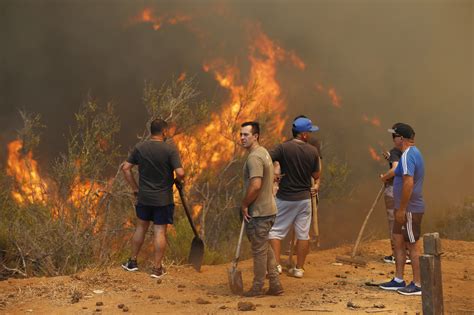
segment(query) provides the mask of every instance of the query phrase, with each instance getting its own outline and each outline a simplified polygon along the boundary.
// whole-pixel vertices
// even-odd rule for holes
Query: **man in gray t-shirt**
[[[271,158],[269,154],[265,148],[259,145],[260,128],[258,122],[246,122],[241,125],[240,139],[242,145],[249,153],[244,166],[244,195],[241,204],[241,208],[242,214],[246,222],[246,230],[248,238],[251,244],[254,268],[254,277],[251,289],[243,294],[244,296],[251,297],[263,294],[263,289],[266,273],[269,279],[269,288],[266,293],[269,295],[280,295],[284,292],[279,279],[279,275],[277,271],[275,257],[272,249],[268,242],[268,234],[275,220],[277,210],[272,192],[273,188],[274,170]]]
[[[129,271],[138,271],[137,258],[151,220],[153,222],[154,232],[155,264],[150,275],[155,278],[160,278],[166,273],[161,263],[166,247],[166,232],[168,224],[173,224],[174,207],[173,194],[173,185],[174,181],[182,182],[184,178],[184,173],[177,148],[171,143],[166,141],[167,122],[156,118],[150,125],[151,136],[150,140],[138,143],[130,155],[124,163],[122,168],[125,178],[131,187],[134,194],[137,199],[136,205],[137,223],[136,230],[132,239],[132,256],[121,266]],[[138,185],[131,171],[138,164],[139,180]]]

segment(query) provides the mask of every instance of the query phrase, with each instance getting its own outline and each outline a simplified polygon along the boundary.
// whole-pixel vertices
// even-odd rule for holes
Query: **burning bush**
[[[111,255],[110,250],[116,236],[109,232],[126,221],[127,214],[116,209],[126,209],[125,205],[130,203],[120,182],[110,178],[112,167],[117,164],[118,146],[114,144],[114,137],[119,129],[119,122],[110,103],[103,108],[91,99],[84,104],[76,115],[77,128],[71,130],[67,145],[67,151],[52,163],[50,177],[42,176],[32,153],[39,141],[38,134],[39,119],[31,119],[32,115],[22,114],[25,126],[19,133],[19,140],[13,141],[10,146],[7,174],[16,180],[4,184],[2,191],[11,191],[11,195],[2,195],[2,200],[5,205],[2,209],[2,231],[8,231],[2,238],[5,254],[2,264],[5,270],[26,276],[38,274],[53,275],[74,272],[90,263],[104,262],[103,258],[107,258]],[[114,208],[113,216],[110,212]]]
[[[100,106],[94,99],[88,99],[76,115],[76,127],[71,130],[67,142],[67,150],[52,163],[48,177],[41,174],[32,153],[38,143],[39,118],[24,114],[25,128],[20,131],[21,139],[14,142],[11,154],[17,162],[8,164],[8,177],[2,177],[0,182],[1,224],[0,245],[3,274],[38,275],[55,275],[75,272],[87,266],[114,263],[126,256],[135,218],[133,199],[121,174],[119,147],[114,140],[120,125],[112,105]],[[241,122],[248,120],[258,120],[263,128],[262,144],[269,148],[283,139],[281,131],[284,122],[280,112],[272,110],[270,104],[274,96],[256,81],[234,90],[228,102],[223,107],[221,113],[209,115],[207,101],[196,101],[197,92],[192,79],[184,78],[158,89],[149,83],[145,84],[143,100],[149,116],[141,141],[149,138],[149,123],[156,118],[165,118],[173,128],[175,142],[179,148],[187,175],[185,190],[192,205],[199,232],[207,247],[204,263],[221,263],[233,256],[233,244],[236,240],[240,223],[239,206],[242,195],[242,168],[245,154],[238,144],[238,132]],[[177,201],[176,223],[169,237],[170,246],[166,258],[167,262],[181,263],[187,259],[192,233],[184,217],[184,212]],[[339,190],[349,171],[345,165],[329,159],[327,166],[329,174],[325,181],[327,195]],[[248,244],[244,244],[243,257],[248,255]]]

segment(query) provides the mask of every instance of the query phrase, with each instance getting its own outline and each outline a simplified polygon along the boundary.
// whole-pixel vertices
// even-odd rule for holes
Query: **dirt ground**
[[[394,292],[387,292],[372,286],[367,286],[366,282],[381,282],[393,277],[394,265],[384,263],[381,259],[389,246],[388,240],[379,240],[363,245],[361,255],[368,263],[366,267],[359,267],[338,264],[335,260],[336,255],[349,255],[351,247],[347,246],[312,252],[308,257],[304,279],[291,278],[283,274],[281,278],[285,291],[283,296],[275,297],[271,296],[247,298],[232,295],[228,287],[227,270],[230,264],[214,266],[203,266],[201,274],[196,272],[189,266],[170,266],[167,275],[160,281],[152,278],[145,272],[127,272],[118,267],[105,270],[89,270],[75,275],[47,278],[11,279],[0,282],[0,314],[23,314],[27,313],[46,314],[118,314],[125,312],[136,314],[171,313],[206,314],[238,314],[238,302],[250,302],[255,308],[255,313],[290,314],[302,312],[306,313],[365,314],[370,313],[391,314],[421,314],[421,296],[403,296]],[[443,240],[442,245],[445,252],[442,257],[444,300],[446,313],[463,314],[474,314],[474,242]],[[242,272],[245,288],[250,287],[252,276],[252,261],[248,260],[240,263],[239,268]],[[407,272],[406,278],[411,280],[411,268],[406,268]]]

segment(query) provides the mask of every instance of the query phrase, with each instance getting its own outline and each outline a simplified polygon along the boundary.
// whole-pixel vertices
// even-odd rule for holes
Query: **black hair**
[[[257,134],[258,134],[257,139],[258,140],[259,140],[260,130],[260,126],[258,122],[254,121],[247,121],[242,124],[241,127],[252,126],[252,135]]]
[[[168,126],[168,124],[165,120],[158,118],[152,121],[150,125],[150,131],[152,135],[162,134],[164,129],[165,130]]]

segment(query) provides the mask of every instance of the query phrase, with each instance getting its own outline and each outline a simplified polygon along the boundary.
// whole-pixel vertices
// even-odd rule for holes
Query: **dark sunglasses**
[[[401,135],[397,134],[392,134],[392,138],[401,137],[403,137]]]

